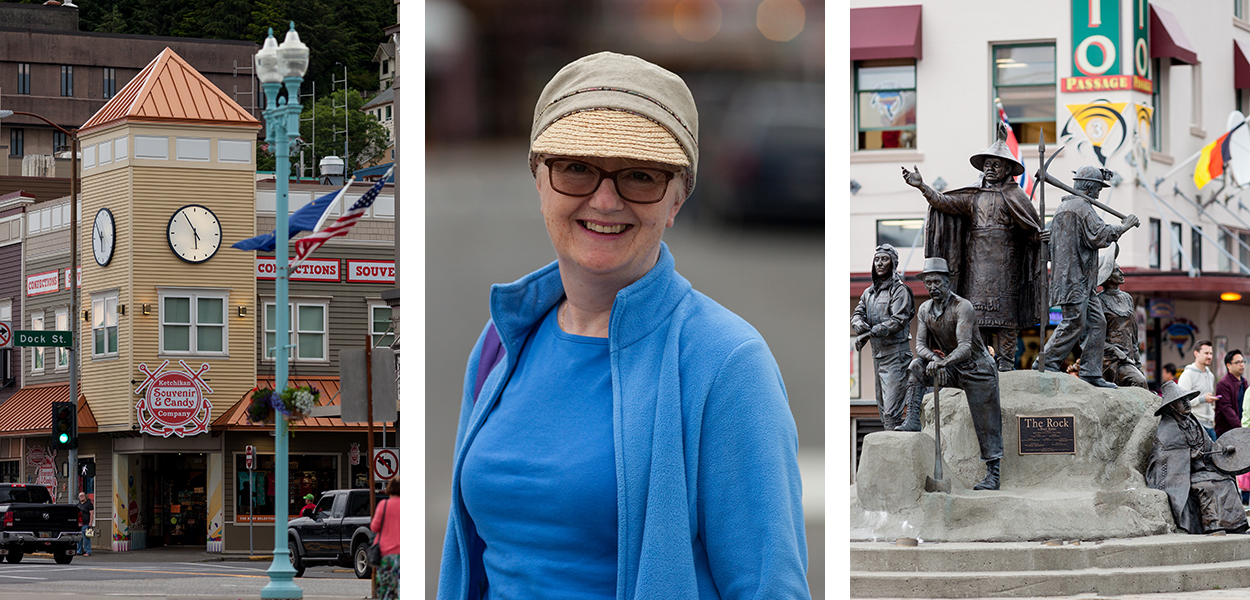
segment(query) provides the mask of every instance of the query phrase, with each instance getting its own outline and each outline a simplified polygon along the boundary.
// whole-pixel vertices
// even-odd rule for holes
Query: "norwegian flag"
[[[363,195],[342,215],[324,229],[316,230],[311,234],[295,242],[296,248],[296,256],[290,268],[291,272],[313,252],[327,241],[335,237],[346,235],[374,202],[393,171],[393,166],[382,178]]]
[[[1011,153],[1023,166],[1025,163],[1016,138],[1008,120],[1006,113],[1001,103],[996,103],[999,118],[1007,127],[1008,134],[1007,135],[1006,143]],[[1028,194],[1032,195],[1033,179],[1029,176],[1027,166],[1025,172],[1017,178],[1018,183],[1023,190]]]

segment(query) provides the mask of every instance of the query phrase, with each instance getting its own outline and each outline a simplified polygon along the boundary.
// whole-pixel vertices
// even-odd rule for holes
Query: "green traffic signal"
[[[60,444],[64,444],[68,443],[70,437],[68,433],[61,433],[58,437],[58,441]]]

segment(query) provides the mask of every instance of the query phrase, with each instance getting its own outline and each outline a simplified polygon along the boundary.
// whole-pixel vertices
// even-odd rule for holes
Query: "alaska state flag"
[[[290,215],[289,220],[289,237],[293,238],[297,234],[304,231],[312,231],[319,222],[326,209],[333,204],[337,197],[346,191],[346,185],[343,189],[320,197],[309,203]],[[246,251],[258,250],[265,251],[273,251],[276,246],[276,230],[269,233],[237,242],[231,247]]]

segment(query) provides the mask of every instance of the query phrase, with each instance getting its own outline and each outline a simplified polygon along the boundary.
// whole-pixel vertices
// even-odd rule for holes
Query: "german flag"
[[[1229,139],[1232,133],[1245,124],[1243,121],[1211,143],[1203,147],[1197,162],[1194,174],[1194,183],[1199,190],[1213,179],[1223,175],[1225,163],[1231,159]]]

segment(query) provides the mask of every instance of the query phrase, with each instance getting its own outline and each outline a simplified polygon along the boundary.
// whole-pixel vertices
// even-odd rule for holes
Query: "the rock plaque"
[[[1075,417],[1071,415],[1048,415],[1046,416],[1018,416],[1019,446],[1019,455],[1035,454],[1075,454]]]

